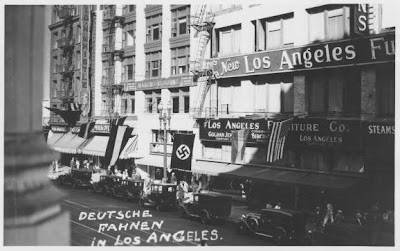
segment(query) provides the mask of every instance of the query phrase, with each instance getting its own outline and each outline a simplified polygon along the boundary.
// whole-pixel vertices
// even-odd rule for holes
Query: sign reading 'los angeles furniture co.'
[[[303,119],[295,119],[292,124],[287,139],[287,146],[298,147],[310,147],[314,146],[321,147],[338,147],[361,148],[361,120],[340,120],[320,118],[305,118]]]
[[[236,130],[249,129],[250,133],[248,138],[248,142],[265,142],[269,139],[270,131],[270,124],[268,120],[262,119],[253,120],[249,119],[241,118],[234,118],[230,119],[213,119],[200,122],[200,133],[199,135],[201,140],[220,141],[230,141],[232,136],[231,131]]]
[[[395,57],[395,35],[393,31],[385,34],[355,39],[343,40],[338,42],[324,43],[301,47],[273,51],[269,51],[231,57],[213,59],[212,66],[216,78],[223,78],[273,73],[309,69],[316,69],[326,67],[355,64],[362,64],[389,61],[394,61]]]

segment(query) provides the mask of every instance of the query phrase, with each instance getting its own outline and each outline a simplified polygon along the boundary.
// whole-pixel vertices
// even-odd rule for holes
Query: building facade
[[[384,5],[274,5],[273,9],[261,4],[247,5],[103,5],[91,12],[89,87],[79,84],[73,98],[84,104],[85,90],[92,90],[88,96],[91,101],[90,117],[100,122],[116,116],[127,116],[125,124],[130,125],[138,136],[138,150],[140,157],[134,162],[153,177],[163,168],[164,137],[159,108],[169,106],[171,114],[167,136],[167,156],[171,155],[174,132],[195,133],[193,153],[192,172],[201,174],[202,183],[220,189],[232,188],[232,179],[243,183],[246,179],[254,181],[254,189],[262,192],[253,195],[255,203],[261,205],[268,201],[281,201],[286,207],[309,208],[330,200],[338,206],[352,208],[361,203],[367,204],[380,198],[389,207],[393,207],[394,179],[394,29],[389,21],[382,22],[386,10]],[[268,161],[269,143],[273,122],[288,118],[291,122],[281,160]],[[232,160],[231,130],[251,129],[240,160]],[[64,59],[67,44],[58,42],[58,36],[65,38],[63,30],[66,25],[63,21],[51,25],[54,37],[52,45],[64,48],[51,50],[54,63]],[[82,74],[79,70],[72,74],[57,74],[57,66],[50,82],[56,86],[62,77],[71,76],[77,84],[82,82]],[[82,47],[76,45],[72,54],[82,56]],[[72,27],[79,29],[79,18],[72,18]]]

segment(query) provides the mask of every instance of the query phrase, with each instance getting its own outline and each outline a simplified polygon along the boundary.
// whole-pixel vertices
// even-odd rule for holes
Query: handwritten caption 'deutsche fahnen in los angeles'
[[[220,238],[217,230],[180,230],[172,232],[166,232],[162,230],[166,222],[163,220],[152,220],[152,215],[149,210],[135,210],[121,211],[111,210],[113,211],[97,212],[80,212],[78,220],[83,223],[86,222],[94,222],[98,223],[97,232],[115,236],[111,233],[118,233],[111,245],[119,246],[126,245],[141,245],[142,243],[155,244],[170,242],[200,242],[201,240],[210,241],[214,241]],[[103,246],[110,245],[107,240],[94,237],[91,244],[93,246]],[[135,233],[142,233],[144,232],[147,234],[143,234],[135,236]]]

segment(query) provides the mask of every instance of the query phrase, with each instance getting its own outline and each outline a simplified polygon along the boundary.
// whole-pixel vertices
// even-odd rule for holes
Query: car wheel
[[[247,232],[246,229],[246,227],[244,223],[240,222],[238,228],[238,232],[243,234]]]
[[[200,216],[201,220],[202,225],[203,224],[207,224],[209,222],[209,218],[207,213],[206,212],[202,212]]]
[[[250,229],[253,231],[257,231],[258,227],[258,225],[259,225],[257,220],[255,219],[251,219],[249,222]]]
[[[281,230],[277,230],[273,235],[273,239],[275,244],[280,245],[282,245],[284,242],[286,238],[285,233]]]
[[[139,205],[142,207],[144,207],[144,201],[141,199],[139,199]]]

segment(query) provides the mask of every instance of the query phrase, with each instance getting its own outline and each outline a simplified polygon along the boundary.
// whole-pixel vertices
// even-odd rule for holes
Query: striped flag
[[[245,129],[241,130],[237,130],[230,132],[232,133],[231,142],[231,163],[243,163],[244,159],[244,154],[248,138],[250,133],[250,129]]]
[[[293,120],[293,118],[291,118],[286,120],[278,122],[272,122],[272,128],[268,146],[267,151],[266,161],[269,162],[273,162],[283,157],[283,153],[285,141],[289,131],[291,125]]]

